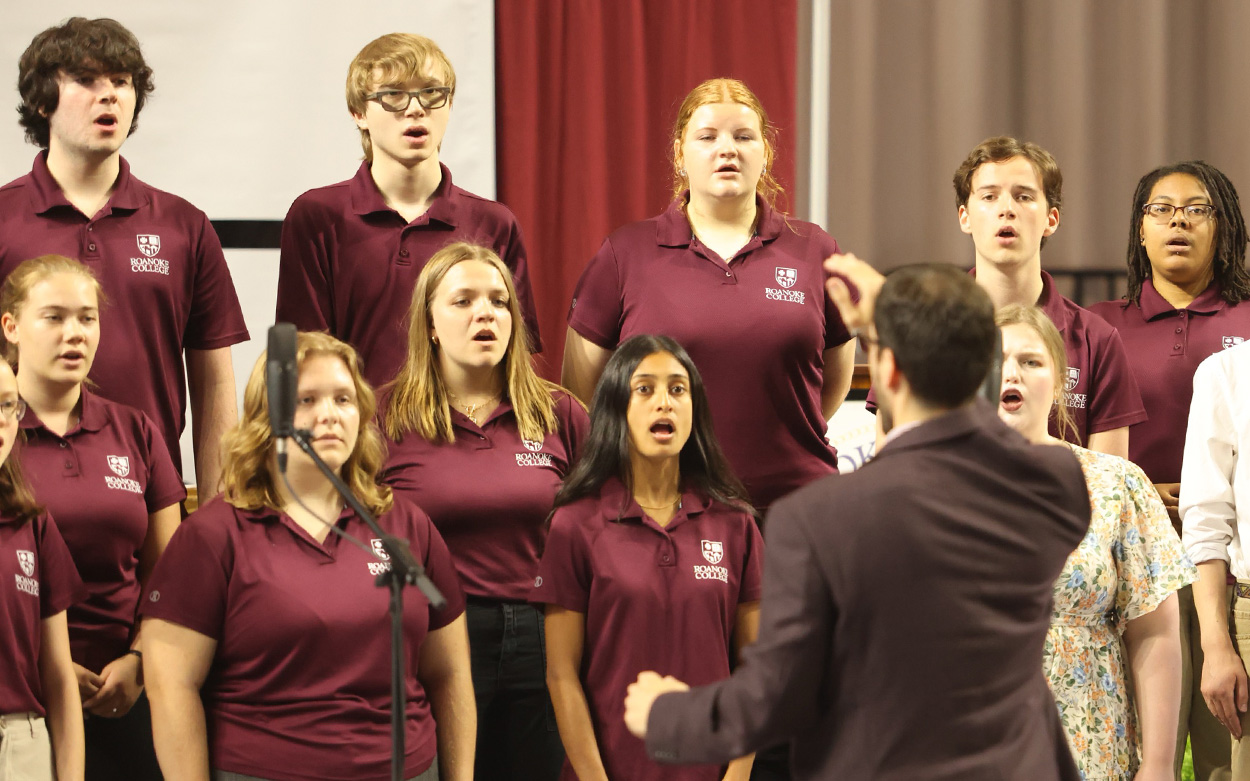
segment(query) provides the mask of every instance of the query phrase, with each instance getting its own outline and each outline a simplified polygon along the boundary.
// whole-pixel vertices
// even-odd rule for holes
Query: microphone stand
[[[375,551],[371,551],[380,561],[389,556],[390,569],[376,576],[376,586],[390,588],[389,612],[391,619],[392,748],[391,781],[404,781],[406,693],[404,684],[405,672],[404,640],[402,631],[403,605],[402,591],[405,585],[415,585],[436,610],[446,606],[446,600],[413,556],[408,541],[384,532],[375,519],[342,481],[315,452],[309,440],[311,432],[294,428],[290,437],[302,451],[307,454],[352,509],[380,539],[386,557]]]

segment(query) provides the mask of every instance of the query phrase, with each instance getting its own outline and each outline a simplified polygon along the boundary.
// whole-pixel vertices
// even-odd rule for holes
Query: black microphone
[[[266,371],[266,381],[271,431],[276,443],[277,462],[280,473],[285,473],[287,464],[287,438],[293,435],[298,378],[298,370],[296,360],[296,327],[289,323],[277,323],[269,329]]]

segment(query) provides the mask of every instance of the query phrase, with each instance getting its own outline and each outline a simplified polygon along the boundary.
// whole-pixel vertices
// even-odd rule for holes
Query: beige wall
[[[812,3],[830,2],[831,28],[822,31],[831,45],[829,80],[828,178],[813,185],[827,188],[828,210],[823,222],[842,245],[884,268],[926,259],[972,265],[972,243],[957,228],[951,175],[968,151],[987,135],[1008,134],[1038,142],[1056,155],[1065,175],[1062,227],[1046,246],[1042,262],[1049,268],[1122,268],[1132,194],[1138,178],[1156,165],[1201,157],[1225,171],[1248,199],[1250,192],[1250,2],[1230,0],[807,0],[800,15],[800,37],[811,35]],[[810,67],[810,44],[800,56],[800,79]],[[800,101],[800,132],[804,132],[808,105]],[[806,195],[799,192],[799,214],[805,214]]]

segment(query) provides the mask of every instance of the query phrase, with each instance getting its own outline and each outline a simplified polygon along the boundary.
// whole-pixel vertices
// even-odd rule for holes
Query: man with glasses
[[[975,254],[975,277],[997,308],[1013,303],[1041,307],[1063,335],[1069,368],[1063,401],[1072,413],[1076,432],[1061,432],[1051,423],[1051,434],[1094,450],[1129,457],[1129,427],[1148,418],[1118,333],[1102,319],[1058,293],[1050,275],[1042,270],[1040,252],[1048,237],[1058,229],[1060,220],[1062,174],[1053,156],[1038,145],[1008,137],[992,137],[975,147],[956,171],[953,179],[960,228],[972,237]]]
[[[153,89],[152,75],[134,35],[115,20],[75,18],[37,34],[19,61],[20,122],[30,142],[42,148],[30,173],[0,188],[0,280],[25,260],[50,253],[81,260],[98,277],[111,304],[101,322],[101,344],[90,375],[102,396],[142,409],[157,424],[167,448],[181,470],[179,439],[184,427],[188,389],[192,412],[196,479],[201,503],[217,493],[220,470],[218,443],[238,417],[230,346],[249,339],[242,312],[218,238],[204,213],[182,199],[156,189],[135,178],[120,151]]]
[[[471,194],[453,185],[449,169],[439,161],[439,153],[455,94],[455,75],[450,61],[434,41],[418,35],[396,33],[382,36],[365,46],[350,65],[347,83],[347,106],[360,132],[365,159],[353,179],[304,193],[292,205],[283,225],[276,319],[293,323],[302,330],[324,330],[352,344],[362,355],[365,377],[376,387],[394,379],[407,351],[406,318],[414,283],[430,256],[447,244],[461,239],[492,248],[512,271],[533,350],[541,348],[520,228],[507,207]]]

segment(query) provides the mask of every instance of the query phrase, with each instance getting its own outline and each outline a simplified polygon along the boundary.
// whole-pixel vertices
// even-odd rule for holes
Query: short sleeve
[[[604,243],[583,271],[574,291],[567,318],[568,325],[582,337],[602,348],[612,350],[619,344],[624,307],[623,300],[623,284],[620,276],[618,260],[610,237]]]
[[[230,538],[225,526],[234,520],[223,518],[219,499],[203,509],[191,514],[178,528],[157,564],[140,600],[139,613],[145,618],[157,618],[186,627],[215,640],[222,638],[227,607],[230,574],[233,568],[233,552]]]
[[[318,220],[309,201],[310,195],[306,193],[292,204],[282,224],[276,304],[276,321],[294,323],[300,330],[337,332],[333,316],[333,287],[330,280],[327,241],[324,232],[332,228],[329,220]]]
[[[1148,417],[1120,335],[1110,326],[1098,318],[1099,349],[1091,358],[1092,369],[1086,436],[1131,425],[1145,421]],[[1095,326],[1091,322],[1091,332]]]
[[[441,609],[429,608],[429,627],[431,631],[441,628],[451,623],[465,611],[466,599],[448,547],[430,518],[422,511],[416,510],[424,524],[426,536],[425,557],[423,564],[426,574],[443,595],[446,605]]]
[[[592,579],[589,547],[575,516],[568,508],[559,508],[553,515],[535,583],[530,595],[530,602],[552,604],[583,614],[587,612]]]
[[[1153,611],[1172,593],[1197,580],[1197,570],[1185,553],[1169,521],[1165,507],[1143,471],[1133,463],[1119,459],[1123,466],[1123,497],[1118,538],[1113,544],[1113,555],[1118,571],[1116,602],[1117,630],[1123,634],[1127,622]]]
[[[825,311],[825,350],[831,349],[847,342],[851,337],[832,299],[827,294],[823,296]],[[841,254],[841,250],[835,239],[818,227],[814,228],[819,232],[820,251],[818,263],[822,265],[822,279],[826,276],[823,271],[823,260],[834,254]]]
[[[178,503],[186,498],[187,493],[181,477],[175,468],[165,443],[155,426],[145,413],[140,412],[143,436],[148,458],[148,478],[145,493],[145,502],[148,512],[152,513]]]
[[[87,597],[87,590],[80,577],[67,546],[51,516],[46,514],[30,522],[37,524],[34,531],[38,539],[40,617],[47,618],[64,611]]]
[[[570,394],[562,393],[557,397],[556,412],[560,427],[560,435],[566,450],[569,464],[575,464],[582,453],[582,447],[589,432],[590,425],[587,411],[578,400]]]
[[[184,348],[206,350],[226,347],[248,340],[248,334],[238,298],[220,242],[206,216],[198,212],[200,223],[194,250],[196,268],[191,307],[184,338]]]
[[[746,544],[746,549],[740,581],[739,604],[760,601],[762,594],[763,538],[758,525],[754,518],[748,515],[745,526]]]
[[[513,274],[514,284],[529,340],[530,353],[538,354],[542,352],[543,346],[537,316],[537,310],[534,300],[529,276],[527,254],[521,229],[513,214],[509,211],[508,216],[510,221],[508,238],[500,252],[501,258]]]

